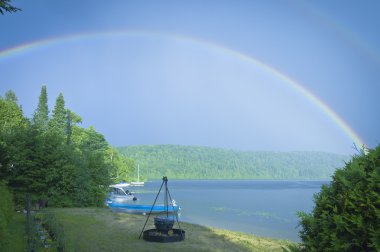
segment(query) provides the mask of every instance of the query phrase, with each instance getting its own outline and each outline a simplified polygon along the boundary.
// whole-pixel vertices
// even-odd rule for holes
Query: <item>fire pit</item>
[[[174,216],[159,216],[154,218],[154,224],[157,230],[158,231],[162,233],[168,234],[168,231],[172,230],[174,223]]]
[[[173,206],[174,204],[169,191],[167,187],[167,177],[163,177],[163,183],[162,183],[152,207],[152,210],[164,184],[165,186],[165,197],[166,215],[158,216],[154,218],[154,224],[157,229],[150,229],[144,231],[146,225],[152,212],[150,211],[147,218],[143,228],[140,234],[139,239],[140,239],[142,235],[145,241],[166,243],[171,242],[183,241],[185,238],[185,231],[181,229],[178,219],[178,213],[175,211],[174,215],[169,215],[168,209],[169,205],[169,198]],[[176,219],[179,229],[172,228]]]
[[[185,238],[185,231],[181,229],[174,229],[170,230],[167,234],[157,231],[157,229],[148,229],[150,230],[145,230],[143,233],[143,238],[145,241],[156,242],[165,243],[183,241]]]

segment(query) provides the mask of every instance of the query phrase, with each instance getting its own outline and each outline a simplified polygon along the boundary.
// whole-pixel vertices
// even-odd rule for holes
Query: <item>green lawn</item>
[[[9,235],[7,238],[6,246],[0,250],[6,252],[22,252],[26,251],[26,244],[25,223],[25,215],[21,213],[16,213],[13,217],[10,223],[9,230]]]
[[[203,251],[283,251],[282,247],[294,244],[288,241],[257,237],[255,236],[242,233],[205,227],[186,223],[181,223],[181,227],[186,231],[186,238],[184,242],[168,243],[164,244],[148,242],[138,238],[147,216],[118,213],[114,213],[105,208],[67,208],[65,209],[49,209],[45,210],[53,213],[59,223],[63,225],[65,236],[66,248],[72,251],[77,251],[84,252],[89,251],[93,252],[100,251]],[[153,218],[151,217],[146,229],[154,228],[153,223]]]

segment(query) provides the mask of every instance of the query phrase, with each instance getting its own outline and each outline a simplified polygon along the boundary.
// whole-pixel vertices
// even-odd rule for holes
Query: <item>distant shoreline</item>
[[[140,178],[145,179],[160,179],[163,175],[173,179],[233,179],[244,180],[248,179],[263,180],[322,180],[329,179],[337,169],[344,167],[345,161],[349,160],[351,156],[324,152],[310,151],[286,152],[281,152],[239,151],[217,148],[193,146],[167,145],[142,145],[140,146],[126,146],[117,148],[124,157],[128,159],[134,160],[140,172]]]

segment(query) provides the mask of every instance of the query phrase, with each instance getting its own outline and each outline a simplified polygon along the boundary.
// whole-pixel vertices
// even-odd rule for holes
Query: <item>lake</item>
[[[169,180],[168,185],[169,191],[173,199],[181,206],[180,221],[190,222],[207,226],[244,232],[260,236],[300,241],[298,234],[299,228],[297,228],[299,220],[296,214],[299,211],[309,212],[314,208],[313,198],[313,194],[319,192],[322,184],[329,184],[328,180],[322,181],[270,180]],[[146,182],[144,187],[135,187],[131,188],[139,199],[139,203],[144,203],[152,204],[162,183],[162,180]],[[162,190],[156,204],[163,204],[164,200],[164,192]]]

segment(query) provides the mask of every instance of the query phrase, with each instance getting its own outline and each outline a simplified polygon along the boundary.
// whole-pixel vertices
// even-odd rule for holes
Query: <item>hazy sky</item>
[[[0,16],[0,96],[10,89],[15,91],[26,115],[30,118],[37,106],[40,89],[44,83],[47,87],[51,111],[59,92],[63,93],[67,107],[83,117],[83,127],[93,125],[112,145],[163,144],[199,145],[247,150],[272,150],[279,151],[310,150],[353,153],[353,132],[370,147],[375,147],[380,141],[379,97],[380,93],[380,62],[379,1],[276,1],[196,1],[133,1],[121,0],[95,1],[83,0],[79,1],[24,0],[11,2],[22,12]],[[306,90],[315,98],[310,98],[299,90]],[[331,109],[329,114],[321,108],[322,104]],[[342,121],[338,123],[331,113],[335,113]]]

